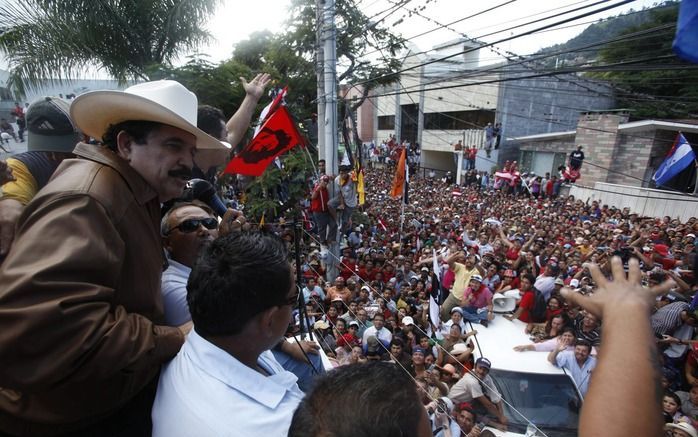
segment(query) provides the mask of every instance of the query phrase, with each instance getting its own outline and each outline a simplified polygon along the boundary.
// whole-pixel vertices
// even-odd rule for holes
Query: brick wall
[[[578,122],[575,140],[576,144],[583,146],[585,160],[582,169],[582,180],[584,185],[589,185],[595,182],[607,182],[610,174],[609,169],[613,170],[613,166],[616,159],[622,160],[626,159],[626,154],[616,156],[616,150],[619,143],[618,125],[627,122],[628,116],[624,114],[589,113],[581,115]]]
[[[646,174],[646,170],[650,162],[650,157],[655,139],[656,130],[641,132],[635,132],[629,135],[625,134],[620,135],[614,159],[610,167],[613,171],[608,174],[607,182],[616,184],[636,186],[648,186],[644,181]]]

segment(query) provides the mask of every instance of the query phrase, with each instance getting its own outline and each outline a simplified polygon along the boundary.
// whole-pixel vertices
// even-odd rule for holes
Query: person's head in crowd
[[[454,325],[458,325],[462,322],[463,318],[463,310],[459,307],[454,307],[451,311],[451,321],[452,319]]]
[[[461,338],[462,333],[462,329],[460,325],[456,323],[455,323],[450,327],[448,336],[451,341],[456,341]]]
[[[552,296],[551,296],[547,303],[547,307],[550,311],[555,312],[562,309],[563,306],[561,300],[558,296],[559,295],[554,295]]]
[[[671,434],[666,434],[672,437],[698,437],[698,431],[695,426],[687,422],[683,421],[681,421],[674,423],[667,423],[665,426],[665,431]]]
[[[344,334],[346,331],[346,323],[344,319],[340,318],[338,318],[335,323],[335,328],[340,336]]]
[[[352,317],[355,317],[358,307],[358,305],[356,301],[352,301],[348,304],[347,309],[348,314]]]
[[[380,313],[376,313],[373,317],[372,321],[373,325],[376,329],[377,330],[381,330],[385,325],[385,321],[384,316]]]
[[[394,359],[400,358],[401,357],[404,350],[404,345],[403,341],[399,338],[393,338],[390,343],[390,353]]]
[[[332,305],[327,308],[327,317],[334,320],[338,315],[338,313],[337,306],[333,305]]]
[[[426,351],[423,349],[419,347],[414,347],[412,350],[412,362],[414,366],[424,366],[425,364]]]
[[[583,329],[589,331],[597,328],[599,325],[597,317],[589,312],[585,312],[582,324]]]
[[[362,308],[357,310],[357,320],[359,323],[360,327],[365,326],[368,319],[368,314],[366,310]]]
[[[413,332],[414,330],[414,319],[410,316],[406,316],[402,318],[401,323],[401,329],[403,333]]]
[[[344,277],[340,276],[337,276],[334,281],[334,286],[339,290],[343,290],[345,286],[345,281]]]
[[[222,143],[196,127],[197,100],[195,95],[176,81],[153,81],[132,86],[123,91],[97,91],[80,95],[71,105],[71,116],[83,133],[97,139],[101,139],[104,144],[128,162],[156,192],[161,203],[182,195],[187,180],[192,175],[193,157],[198,149],[225,149]]]
[[[303,400],[294,414],[288,437],[370,437],[377,436],[432,437],[430,424],[416,387],[411,378],[403,369],[391,363],[373,362],[365,364],[353,364],[341,367],[319,379],[312,390]],[[347,420],[347,406],[351,406],[351,420]]]
[[[161,234],[163,238],[163,246],[172,260],[188,267],[192,267],[202,248],[211,243],[218,235],[218,222],[210,208],[203,203],[196,202],[192,203],[178,203],[166,212],[161,221]]]
[[[483,380],[489,373],[491,368],[491,363],[489,359],[482,357],[477,359],[474,366],[473,371],[479,380]]]
[[[578,363],[582,363],[586,362],[586,361],[589,356],[591,352],[592,346],[587,340],[581,339],[577,339],[574,344],[575,344],[574,351],[575,358]]]
[[[663,396],[662,402],[663,412],[666,418],[673,420],[674,416],[679,410],[682,404],[680,397],[673,391],[667,390]]]
[[[477,422],[477,416],[471,404],[465,402],[455,406],[455,418],[457,423],[461,429],[461,431],[467,435],[470,433],[475,426]]]
[[[27,150],[31,152],[44,152],[51,160],[59,162],[66,158],[73,156],[72,151],[81,138],[80,131],[70,118],[70,103],[63,99],[54,97],[42,97],[34,102],[29,108],[25,116],[27,133]]]
[[[425,335],[424,335],[419,338],[418,345],[421,348],[426,351],[430,351],[432,348],[430,344],[430,338]]]
[[[480,289],[483,280],[481,276],[477,274],[474,274],[470,277],[469,286],[473,291],[476,291]]]
[[[522,274],[519,279],[520,283],[519,288],[520,291],[527,291],[531,289],[532,289],[534,282],[535,284],[535,280],[534,276],[529,273],[525,273],[527,274]]]
[[[226,350],[239,348],[237,339],[244,337],[246,346],[253,344],[257,348],[253,363],[242,363],[255,366],[258,354],[277,344],[283,336],[291,320],[292,310],[297,301],[298,293],[283,243],[277,237],[257,232],[232,234],[215,240],[205,248],[193,268],[187,284],[187,301],[196,332],[201,336]]]
[[[346,282],[346,286],[350,291],[354,292],[356,287],[356,280],[352,278],[349,278]]]

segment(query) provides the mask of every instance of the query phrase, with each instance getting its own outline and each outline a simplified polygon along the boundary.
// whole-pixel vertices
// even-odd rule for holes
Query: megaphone
[[[516,307],[517,303],[518,290],[516,290],[516,294],[510,292],[511,290],[503,294],[496,293],[492,298],[493,308],[494,313],[508,313],[514,311]]]

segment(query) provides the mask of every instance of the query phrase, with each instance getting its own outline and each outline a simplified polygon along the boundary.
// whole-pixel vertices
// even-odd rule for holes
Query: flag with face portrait
[[[269,165],[274,159],[298,145],[305,145],[303,138],[298,131],[292,118],[287,109],[283,104],[283,98],[286,93],[286,87],[276,97],[273,102],[262,111],[260,126],[256,130],[253,138],[249,144],[229,162],[224,171],[226,173],[250,176],[261,176]]]

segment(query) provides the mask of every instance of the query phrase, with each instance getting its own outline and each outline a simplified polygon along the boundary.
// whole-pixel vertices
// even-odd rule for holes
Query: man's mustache
[[[168,172],[168,175],[172,177],[181,178],[188,180],[191,179],[193,174],[191,169],[184,167],[181,168],[172,170]]]

